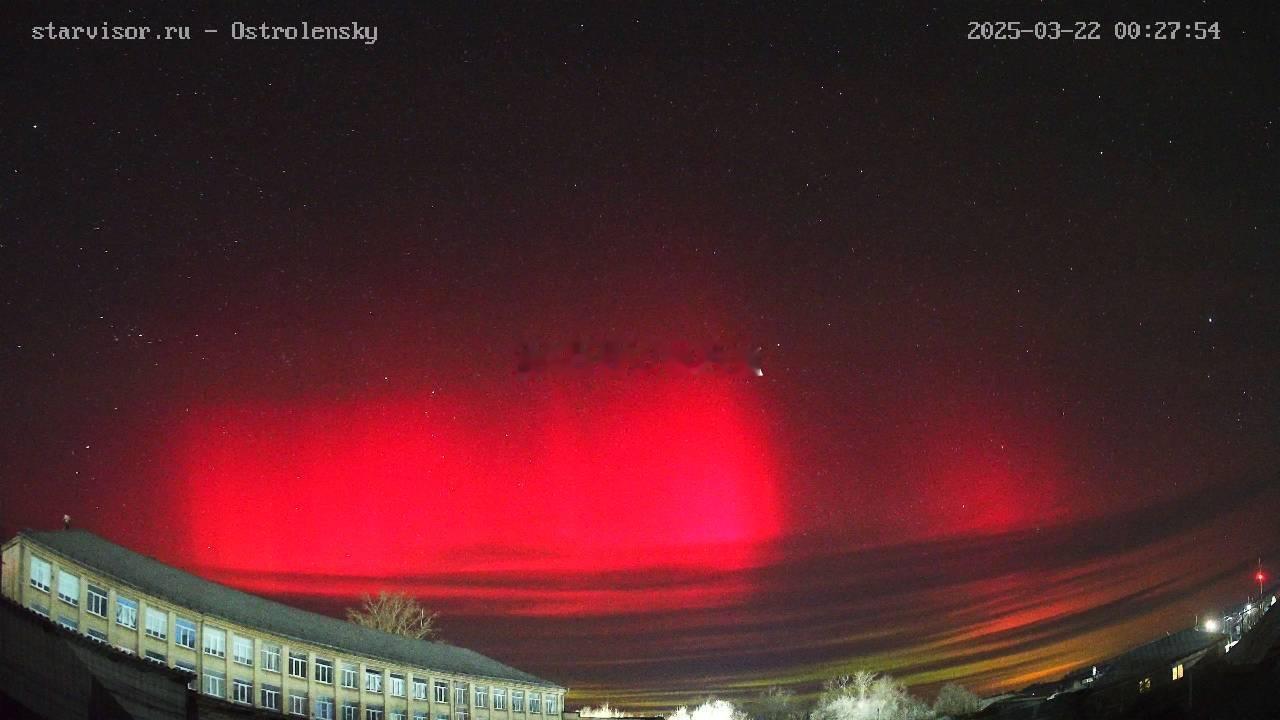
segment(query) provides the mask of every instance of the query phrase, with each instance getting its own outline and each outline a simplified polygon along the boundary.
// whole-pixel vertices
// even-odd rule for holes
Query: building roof
[[[1216,644],[1226,643],[1227,638],[1224,634],[1205,631],[1195,628],[1188,628],[1171,634],[1130,650],[1108,661],[1109,669],[1108,676],[1116,679],[1134,674],[1145,674],[1156,668],[1166,665],[1172,666],[1175,662],[1196,654]]]
[[[146,592],[180,606],[267,632],[352,653],[423,668],[552,687],[561,687],[470,650],[443,643],[413,639],[383,632],[279,603],[203,579],[117,545],[85,530],[70,529],[44,532],[26,530],[19,534],[33,542]]]

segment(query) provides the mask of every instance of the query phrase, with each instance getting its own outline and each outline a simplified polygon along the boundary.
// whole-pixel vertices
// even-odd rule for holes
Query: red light
[[[1254,578],[1260,582],[1264,580],[1264,576],[1262,572],[1258,572]]]

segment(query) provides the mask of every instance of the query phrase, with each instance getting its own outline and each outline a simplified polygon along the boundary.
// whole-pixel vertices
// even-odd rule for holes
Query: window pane
[[[196,645],[196,627],[195,622],[181,617],[175,619],[175,644],[179,646],[194,649]]]
[[[79,589],[79,577],[61,570],[59,572],[59,586],[58,590],[59,598],[65,602],[72,605],[78,605],[80,596]]]
[[[204,640],[203,649],[205,654],[217,657],[225,657],[226,648],[225,643],[226,636],[225,631],[207,626],[204,626]]]
[[[38,557],[32,556],[30,560],[30,582],[32,586],[46,592],[50,591],[51,581],[52,567],[50,563]]]
[[[118,624],[124,627],[133,628],[137,628],[137,613],[138,605],[136,601],[121,596],[117,596],[117,611],[116,620]]]
[[[92,614],[105,618],[107,615],[108,601],[108,595],[106,590],[91,584],[87,584],[87,597],[86,610]]]
[[[163,640],[167,638],[168,624],[168,612],[149,607],[146,610],[146,624],[145,631],[148,636]]]

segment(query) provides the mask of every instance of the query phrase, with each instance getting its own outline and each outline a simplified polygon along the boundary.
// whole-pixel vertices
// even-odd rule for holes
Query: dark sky
[[[446,637],[575,688],[572,700],[654,706],[781,683],[804,687],[859,667],[890,672],[923,689],[953,678],[987,691],[1060,675],[1245,598],[1255,562],[1277,567],[1280,440],[1276,14],[1200,5],[1091,16],[1060,4],[828,9],[540,6],[396,11],[251,3],[230,11],[87,10],[28,4],[6,14],[0,102],[0,529],[55,527],[67,511],[79,526],[212,578],[335,614],[363,591],[404,588],[441,610]],[[968,41],[969,20],[1099,20],[1099,40]],[[33,25],[191,25],[191,41],[34,41]],[[233,40],[233,21],[255,24],[377,24],[377,42]],[[1115,39],[1116,20],[1184,22],[1180,40]],[[1185,40],[1192,21],[1219,22],[1220,40]],[[743,362],[760,347],[762,378]]]

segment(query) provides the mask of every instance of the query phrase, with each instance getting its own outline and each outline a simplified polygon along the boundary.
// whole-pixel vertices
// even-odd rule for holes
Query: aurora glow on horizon
[[[859,667],[892,673],[926,695],[946,680],[993,692],[1063,675],[1257,592],[1254,565],[1280,566],[1280,387],[1280,279],[1272,45],[1238,30],[1275,25],[1225,8],[1218,45],[1101,42],[1093,45],[968,42],[952,9],[735,12],[731,23],[704,11],[521,8],[493,15],[462,8],[351,17],[321,2],[313,21],[379,24],[376,45],[192,42],[182,54],[164,43],[22,44],[0,95],[14,115],[0,255],[5,325],[0,364],[0,531],[74,524],[208,578],[332,615],[379,588],[408,590],[439,611],[446,639],[571,687],[570,703],[651,710],[783,684],[804,691]],[[733,362],[689,372],[675,363],[553,362],[522,370],[521,348],[597,347],[728,348],[736,362],[761,347],[763,377]],[[29,22],[75,24],[82,10]]]

